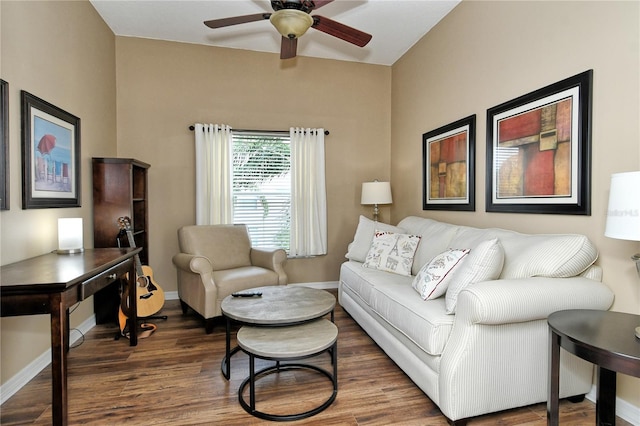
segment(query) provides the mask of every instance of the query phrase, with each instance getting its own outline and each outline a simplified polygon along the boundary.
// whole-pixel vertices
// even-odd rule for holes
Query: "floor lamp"
[[[640,241],[640,171],[619,173],[611,175],[611,182],[605,234],[608,237],[618,239],[636,241]],[[630,258],[636,262],[636,269],[640,277],[640,254],[635,254]],[[636,337],[640,338],[640,326],[635,329]]]

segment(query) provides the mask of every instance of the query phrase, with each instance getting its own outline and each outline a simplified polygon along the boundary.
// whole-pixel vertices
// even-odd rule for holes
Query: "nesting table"
[[[287,420],[296,420],[312,416],[327,408],[335,399],[337,394],[337,340],[338,330],[334,323],[335,297],[327,291],[304,287],[292,286],[269,286],[246,290],[245,293],[259,293],[260,297],[235,297],[231,295],[222,300],[221,309],[226,321],[226,349],[221,368],[224,377],[229,380],[231,358],[237,351],[242,350],[249,355],[249,375],[242,383],[238,391],[239,404],[249,413],[263,419],[280,421]],[[327,377],[332,382],[333,392],[325,402],[313,409],[300,413],[282,415],[266,413],[255,408],[255,381],[270,374],[293,369],[306,369],[315,371]],[[292,362],[319,355],[325,352],[330,353],[333,369],[332,373],[310,364]],[[236,336],[238,346],[231,349],[231,321],[243,324]],[[275,361],[275,365],[255,371],[255,358]],[[249,385],[249,404],[243,397],[243,391]],[[321,318],[330,313],[330,321]]]
[[[325,319],[321,319],[300,325],[281,327],[260,327],[244,326],[238,331],[237,338],[238,344],[249,356],[249,375],[241,384],[238,391],[238,396],[241,406],[249,413],[260,418],[273,421],[297,420],[313,416],[330,406],[337,396],[337,342],[338,330],[334,323]],[[272,414],[256,409],[255,398],[255,381],[269,374],[298,369],[312,370],[326,376],[332,383],[333,391],[326,401],[314,408],[307,411],[293,414]],[[333,369],[332,373],[314,365],[303,363],[291,363],[281,364],[282,361],[296,361],[316,356],[326,351],[330,352]],[[276,361],[275,365],[264,368],[259,371],[255,372],[255,358]],[[249,384],[249,404],[244,400],[243,391]]]
[[[221,303],[221,311],[226,320],[226,350],[221,367],[224,377],[228,380],[230,376],[230,367],[231,357],[241,348],[237,347],[231,349],[231,321],[245,325],[273,327],[279,327],[304,324],[322,317],[330,313],[332,323],[334,319],[335,297],[327,291],[297,286],[266,286],[251,289],[244,292],[261,293],[260,297],[251,298],[227,296]]]
[[[566,310],[553,313],[548,318],[550,332],[549,379],[547,406],[548,425],[558,426],[560,355],[560,347],[581,358],[597,365],[596,425],[615,425],[616,373],[618,372],[640,378],[640,339],[635,337],[634,330],[640,323],[640,316],[618,312],[591,310]]]

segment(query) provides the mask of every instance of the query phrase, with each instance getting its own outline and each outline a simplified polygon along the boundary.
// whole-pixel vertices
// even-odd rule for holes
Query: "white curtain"
[[[324,129],[312,129],[290,128],[292,191],[291,222],[290,251],[289,256],[294,257],[322,255],[327,253],[327,227],[325,173]]]
[[[232,176],[232,135],[230,126],[213,124],[195,124],[196,185],[196,225],[229,224],[233,223]]]

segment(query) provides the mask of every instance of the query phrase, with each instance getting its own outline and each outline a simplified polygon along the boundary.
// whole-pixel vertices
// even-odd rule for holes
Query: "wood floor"
[[[224,354],[224,326],[217,325],[213,334],[205,335],[202,321],[192,314],[182,316],[178,301],[167,301],[162,313],[168,315],[168,321],[153,321],[159,328],[151,337],[139,341],[138,347],[130,348],[126,339],[114,340],[115,326],[98,325],[86,335],[83,343],[69,352],[69,424],[130,425],[248,425],[267,423],[246,413],[238,403],[237,389],[248,373],[247,356],[239,353],[232,358],[231,380],[226,382],[220,371],[220,362]],[[339,389],[335,402],[326,410],[308,419],[290,423],[325,425],[446,425],[447,421],[440,411],[376,345],[338,305],[334,319],[339,329],[338,359]],[[279,414],[306,411],[326,400],[332,391],[329,381],[315,373],[297,371],[268,376],[258,381],[257,406],[259,410]],[[47,368],[1,406],[0,425],[51,424],[50,368]],[[536,405],[475,418],[468,421],[470,426],[493,425],[546,425],[546,404]],[[595,406],[589,400],[576,404],[560,401],[561,425],[592,425],[595,421]],[[308,361],[330,370],[330,357],[326,354]],[[619,419],[617,425],[631,425]]]

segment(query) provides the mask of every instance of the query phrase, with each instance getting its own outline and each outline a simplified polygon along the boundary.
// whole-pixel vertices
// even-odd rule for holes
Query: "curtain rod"
[[[284,134],[289,135],[290,133],[289,131],[281,130],[283,131],[273,130],[254,130],[240,129],[236,129],[232,128],[233,131],[238,132],[252,132],[263,133]],[[192,125],[188,127],[190,131],[194,131],[196,126]],[[323,134],[328,135],[330,134],[329,130],[325,130]]]

